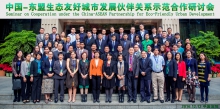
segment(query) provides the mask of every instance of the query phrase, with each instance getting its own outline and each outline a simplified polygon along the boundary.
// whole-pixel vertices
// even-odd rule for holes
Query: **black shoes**
[[[160,100],[161,103],[164,103],[164,100]]]
[[[150,100],[147,100],[147,103],[150,103]]]
[[[171,103],[174,103],[176,101],[173,99],[172,98]]]
[[[140,102],[142,103],[146,100],[143,99],[142,98]]]
[[[61,99],[60,98],[60,102],[63,102],[65,100]]]
[[[93,99],[93,103],[97,102],[96,101],[96,99]]]
[[[130,99],[126,102],[130,103],[132,100]]]
[[[158,99],[152,99],[152,102],[158,101]]]
[[[87,102],[87,95],[85,94],[83,95],[81,95],[81,102]]]
[[[96,102],[100,103],[100,100],[98,99],[97,98]]]
[[[168,98],[164,101],[166,102],[170,101],[170,98]]]
[[[84,102],[87,102],[87,94],[85,94],[84,97]]]
[[[14,98],[13,102],[16,102],[17,100],[18,99]]]
[[[58,101],[58,99],[55,99],[54,102],[57,103]]]
[[[136,103],[138,101],[134,100],[133,99],[133,103]]]

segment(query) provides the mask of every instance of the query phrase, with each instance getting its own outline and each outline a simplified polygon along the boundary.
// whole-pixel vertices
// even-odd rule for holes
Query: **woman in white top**
[[[40,53],[43,54],[44,53],[43,42],[39,42],[38,47],[39,45]]]

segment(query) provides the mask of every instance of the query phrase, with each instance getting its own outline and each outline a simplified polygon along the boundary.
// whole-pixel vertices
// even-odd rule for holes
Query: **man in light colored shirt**
[[[76,33],[75,35],[76,29],[75,28],[71,28],[71,33],[67,35],[70,36],[71,40],[70,42],[73,43],[76,39]]]
[[[159,98],[161,103],[164,103],[164,79],[165,81],[164,76],[163,70],[165,63],[164,59],[163,57],[159,55],[159,48],[155,48],[154,51],[154,55],[150,57],[150,58],[152,62],[152,78],[153,90],[154,96],[152,102],[154,102],[158,100],[158,86],[159,88]]]

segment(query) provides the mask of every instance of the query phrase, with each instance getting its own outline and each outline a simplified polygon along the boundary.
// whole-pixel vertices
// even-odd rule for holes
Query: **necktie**
[[[142,59],[143,64],[144,66],[145,60],[145,59]]]
[[[132,63],[133,60],[131,55],[130,57],[129,61],[130,59],[129,66],[129,71],[132,71],[132,65],[133,61]]]
[[[47,40],[45,40],[45,45],[47,45]]]
[[[126,41],[124,41],[124,49],[126,45]]]
[[[87,45],[89,43],[90,39],[89,37],[87,40]]]
[[[105,35],[103,35],[103,40],[105,40]]]
[[[122,34],[120,34],[120,40],[122,38]]]
[[[101,45],[102,41],[100,39],[99,44],[99,49],[101,49]]]
[[[66,50],[68,50],[69,44],[68,42],[66,45]]]
[[[133,44],[133,34],[131,34],[131,41]]]
[[[113,40],[113,45],[112,43],[113,47],[112,45],[112,51],[114,51],[115,42]]]

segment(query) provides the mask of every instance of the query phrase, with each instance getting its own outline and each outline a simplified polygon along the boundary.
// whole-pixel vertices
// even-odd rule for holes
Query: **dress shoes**
[[[133,103],[136,103],[138,101],[134,100],[133,99]]]
[[[150,100],[147,100],[147,103],[150,103]]]
[[[160,100],[161,103],[164,103],[164,100]]]
[[[100,100],[98,99],[97,98],[96,102],[100,103]]]
[[[173,99],[172,98],[171,103],[174,103],[176,101]]]
[[[55,99],[54,102],[57,103],[58,101],[58,99]]]
[[[164,101],[166,102],[170,101],[170,98],[168,98]]]

